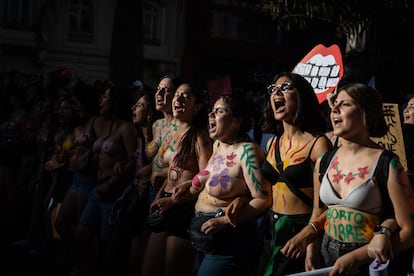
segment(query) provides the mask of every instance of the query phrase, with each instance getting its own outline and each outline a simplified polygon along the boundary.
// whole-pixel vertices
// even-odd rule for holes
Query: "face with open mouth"
[[[296,114],[298,107],[298,96],[294,85],[290,79],[285,76],[278,78],[273,85],[269,86],[271,90],[270,101],[274,115],[275,119],[280,121],[282,120],[291,122],[294,118]]]
[[[339,92],[339,93],[333,104],[330,115],[334,135],[345,138],[350,137],[359,133],[366,132],[366,128],[364,120],[364,116],[360,108],[354,100],[343,90]]]
[[[148,118],[150,115],[150,108],[149,104],[146,99],[146,97],[142,96],[143,97],[139,98],[135,105],[132,107],[133,115],[132,120],[134,124],[139,124],[143,125],[147,124],[149,120]]]
[[[174,93],[172,81],[170,78],[164,78],[159,82],[155,95],[155,104],[156,110],[167,113],[171,113],[171,104]]]
[[[187,122],[191,122],[193,116],[200,108],[201,104],[196,104],[196,100],[192,92],[190,85],[186,84],[181,84],[177,89],[172,100],[172,108],[173,116],[181,121]]]
[[[230,139],[234,136],[234,130],[235,126],[233,125],[234,119],[225,103],[222,98],[217,100],[208,116],[209,116],[209,134],[211,138],[223,141]]]
[[[414,97],[412,97],[408,102],[406,107],[403,111],[403,123],[405,124],[409,124],[414,125]]]

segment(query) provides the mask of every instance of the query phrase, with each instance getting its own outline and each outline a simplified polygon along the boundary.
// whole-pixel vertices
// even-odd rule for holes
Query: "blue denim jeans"
[[[114,202],[112,201],[102,201],[100,197],[96,191],[96,187],[93,187],[89,195],[88,201],[86,205],[80,218],[79,223],[85,225],[94,225],[100,228],[100,239],[105,240],[109,240],[110,234],[109,217],[112,206]]]
[[[331,237],[326,234],[324,234],[322,242],[321,251],[322,256],[326,266],[332,266],[338,258],[360,247],[365,245],[367,243],[344,243],[337,240]],[[359,268],[360,273],[356,275],[369,275],[368,264]]]
[[[71,188],[82,194],[89,194],[93,187],[95,187],[98,183],[97,177],[95,171],[92,175],[90,172],[75,172],[73,175],[73,179],[72,181]]]
[[[234,256],[227,256],[219,255],[205,254],[204,258],[197,272],[197,276],[208,276],[212,275],[217,276],[240,275],[242,271],[240,267],[240,262],[238,258]]]

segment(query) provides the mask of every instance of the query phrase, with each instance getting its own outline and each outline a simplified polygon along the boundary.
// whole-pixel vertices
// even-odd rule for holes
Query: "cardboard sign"
[[[314,89],[319,102],[320,104],[326,99],[326,95],[334,90],[341,79],[344,71],[343,66],[341,53],[339,48],[335,43],[328,48],[321,44],[318,44],[300,61],[291,72],[299,74],[307,79]]]
[[[387,134],[380,138],[371,138],[376,142],[385,148],[393,152],[399,156],[402,165],[407,171],[407,163],[405,151],[404,144],[402,129],[398,104],[388,103],[384,103],[383,106],[384,113],[384,117],[389,129]]]

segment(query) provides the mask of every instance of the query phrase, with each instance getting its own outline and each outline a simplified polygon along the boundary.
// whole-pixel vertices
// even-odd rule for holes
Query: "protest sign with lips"
[[[328,48],[321,44],[317,44],[296,66],[292,72],[302,75],[306,79],[307,79],[314,89],[320,104],[326,99],[326,94],[333,92],[343,75],[343,66],[341,53],[339,48],[335,43]]]

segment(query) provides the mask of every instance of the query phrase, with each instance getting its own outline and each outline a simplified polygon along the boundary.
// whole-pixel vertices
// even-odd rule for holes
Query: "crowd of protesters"
[[[383,264],[391,259],[390,271],[407,274],[411,271],[412,251],[414,244],[414,195],[412,187],[412,149],[413,99],[409,99],[402,114],[408,169],[404,169],[397,156],[375,144],[370,137],[381,136],[388,131],[382,117],[382,99],[377,91],[363,84],[346,83],[329,97],[330,117],[326,118],[310,84],[300,75],[284,72],[277,75],[262,93],[255,94],[250,90],[219,97],[217,101],[210,103],[204,87],[169,74],[163,75],[151,90],[139,80],[131,80],[131,87],[122,89],[108,79],[88,83],[79,78],[73,78],[69,70],[63,69],[48,74],[46,78],[35,75],[25,76],[14,70],[2,79],[0,91],[0,210],[6,234],[13,245],[34,258],[51,257],[62,275],[280,275],[331,266],[331,275],[354,274],[367,275],[370,263],[375,260]],[[334,136],[331,140],[326,135],[329,129]]]

